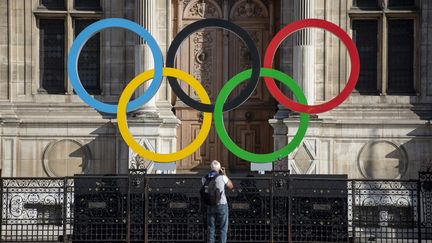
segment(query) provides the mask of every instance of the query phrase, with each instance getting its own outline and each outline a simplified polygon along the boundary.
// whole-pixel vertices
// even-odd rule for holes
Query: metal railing
[[[205,208],[201,203],[199,195],[202,177],[194,175],[148,175],[138,169],[128,175],[110,176],[79,176],[63,178],[0,178],[1,193],[0,242],[205,242],[207,234]],[[239,175],[231,176],[236,188],[227,192],[230,209],[228,242],[409,242],[432,242],[432,173],[420,173],[419,180],[351,180],[338,176],[302,176],[279,172],[266,175]]]

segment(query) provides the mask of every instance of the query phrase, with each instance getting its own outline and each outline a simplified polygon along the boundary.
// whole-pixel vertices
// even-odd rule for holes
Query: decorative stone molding
[[[364,178],[373,179],[399,179],[404,176],[408,168],[408,156],[404,148],[394,143],[389,141],[382,140],[380,141],[374,141],[366,143],[361,149],[358,154],[357,161],[359,170]]]
[[[147,169],[147,173],[151,173],[151,171],[153,167],[153,161],[143,158],[136,153],[131,149],[129,149],[129,169]],[[156,151],[154,147],[147,138],[141,138],[138,143],[142,146],[148,150],[152,151]]]
[[[292,153],[292,157],[289,161],[290,168],[294,174],[314,174],[316,169],[317,158],[316,151],[316,141],[314,140],[306,140]]]
[[[87,170],[92,157],[91,152],[88,147],[75,140],[71,139],[63,139],[52,142],[48,144],[44,151],[42,159],[44,169],[46,173],[49,177],[54,177],[71,176],[74,174],[83,173]],[[79,163],[80,158],[82,159],[81,163],[77,166],[82,168],[70,168],[69,166],[74,167],[74,163]],[[67,143],[71,143],[73,145],[67,148]],[[77,159],[71,159],[71,157],[77,157]]]

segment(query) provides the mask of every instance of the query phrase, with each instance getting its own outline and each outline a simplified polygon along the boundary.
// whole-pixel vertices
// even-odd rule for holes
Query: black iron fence
[[[201,177],[193,175],[147,175],[141,171],[133,171],[130,175],[110,176],[79,176],[64,178],[1,178],[1,213],[0,242],[194,242],[205,242],[207,234],[205,208],[201,203],[198,192],[201,184]],[[338,176],[301,176],[284,173],[274,173],[267,175],[231,176],[236,188],[228,192],[230,208],[229,227],[229,242],[416,242],[432,242],[432,173],[420,173],[419,180],[406,181],[398,180],[351,180]]]

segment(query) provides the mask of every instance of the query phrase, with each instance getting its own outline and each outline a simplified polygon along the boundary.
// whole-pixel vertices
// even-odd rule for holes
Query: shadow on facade
[[[122,171],[127,172],[128,166],[128,162],[127,157],[123,156],[125,154],[120,152],[128,147],[123,142],[117,142],[118,133],[117,128],[112,122],[108,122],[98,128],[90,133],[91,139],[90,141],[84,144],[78,149],[69,154],[69,157],[76,158],[82,158],[83,162],[81,166],[83,174],[116,174]],[[116,163],[119,159],[120,163]]]

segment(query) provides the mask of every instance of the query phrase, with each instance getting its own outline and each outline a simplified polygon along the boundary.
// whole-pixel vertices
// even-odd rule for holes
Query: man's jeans
[[[207,209],[207,213],[208,235],[208,243],[215,243],[215,236],[216,226],[217,224],[220,228],[220,243],[226,243],[227,241],[228,220],[229,216],[228,204],[218,204],[220,205],[212,206],[208,206]]]

